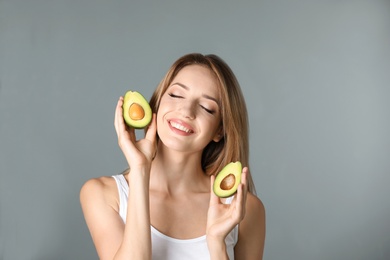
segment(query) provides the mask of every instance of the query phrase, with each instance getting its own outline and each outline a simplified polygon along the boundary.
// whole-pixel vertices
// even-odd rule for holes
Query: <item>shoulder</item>
[[[119,214],[119,195],[115,179],[112,177],[101,177],[99,178],[94,178],[86,181],[83,185],[80,191],[80,201],[85,220],[91,235],[99,256],[101,257],[106,254],[111,254],[114,249],[116,250],[119,246],[123,237],[124,224]]]
[[[83,185],[80,191],[80,196],[85,196],[92,192],[94,192],[103,193],[108,192],[116,186],[113,185],[116,185],[114,178],[106,176],[102,176],[104,177],[93,178],[86,181]]]
[[[248,217],[247,221],[253,221],[258,222],[255,220],[263,220],[265,217],[265,209],[264,205],[260,199],[258,197],[251,193],[248,193],[247,197],[246,206],[246,218]]]
[[[265,239],[265,208],[261,200],[256,196],[248,192],[246,203],[246,212],[244,218],[239,225],[239,233],[238,242],[236,248],[236,254],[239,259],[262,259],[264,245]]]
[[[247,194],[246,207],[246,211],[245,216],[243,220],[240,224],[241,233],[243,233],[243,236],[248,233],[250,233],[255,229],[261,233],[265,233],[265,209],[264,205],[260,199],[256,196],[253,194],[249,193]]]
[[[107,204],[115,208],[118,200],[116,183],[113,177],[104,176],[97,178],[93,178],[86,181],[81,188],[80,193],[80,202],[83,208],[87,208],[88,205],[92,206],[92,204],[101,203]]]

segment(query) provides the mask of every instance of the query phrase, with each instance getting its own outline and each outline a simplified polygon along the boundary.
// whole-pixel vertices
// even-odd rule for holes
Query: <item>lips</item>
[[[188,134],[194,133],[194,132],[189,125],[181,121],[177,120],[170,120],[169,123],[172,128],[179,130]]]

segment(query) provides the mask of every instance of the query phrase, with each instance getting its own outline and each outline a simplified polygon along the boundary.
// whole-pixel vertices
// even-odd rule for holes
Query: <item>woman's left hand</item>
[[[211,181],[210,202],[208,211],[207,222],[207,226],[206,233],[208,242],[224,242],[225,238],[234,227],[244,218],[245,214],[245,209],[247,193],[247,174],[248,168],[244,166],[242,173],[241,182],[238,187],[237,192],[231,204],[223,204],[218,196],[215,195],[213,191],[213,184],[215,180],[215,176],[211,176]]]

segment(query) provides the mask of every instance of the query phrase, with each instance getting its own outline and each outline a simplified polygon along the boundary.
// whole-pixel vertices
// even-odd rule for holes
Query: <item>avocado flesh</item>
[[[152,112],[151,108],[149,104],[143,96],[143,95],[138,92],[134,91],[127,91],[124,97],[124,101],[122,106],[123,110],[123,116],[125,123],[129,126],[137,129],[141,129],[146,127],[151,122],[152,116]]]
[[[219,197],[224,198],[232,196],[237,190],[238,186],[241,181],[242,166],[241,162],[237,161],[238,162],[232,162],[226,165],[217,175],[214,182],[213,186],[213,190],[215,194]]]

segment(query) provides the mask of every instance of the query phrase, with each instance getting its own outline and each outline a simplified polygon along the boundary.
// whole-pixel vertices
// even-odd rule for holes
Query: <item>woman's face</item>
[[[157,115],[157,129],[160,140],[168,147],[175,150],[186,152],[198,152],[203,151],[204,147],[212,140],[219,141],[221,114],[219,105],[218,82],[214,74],[208,69],[199,65],[189,65],[182,69],[173,80],[162,97]]]

